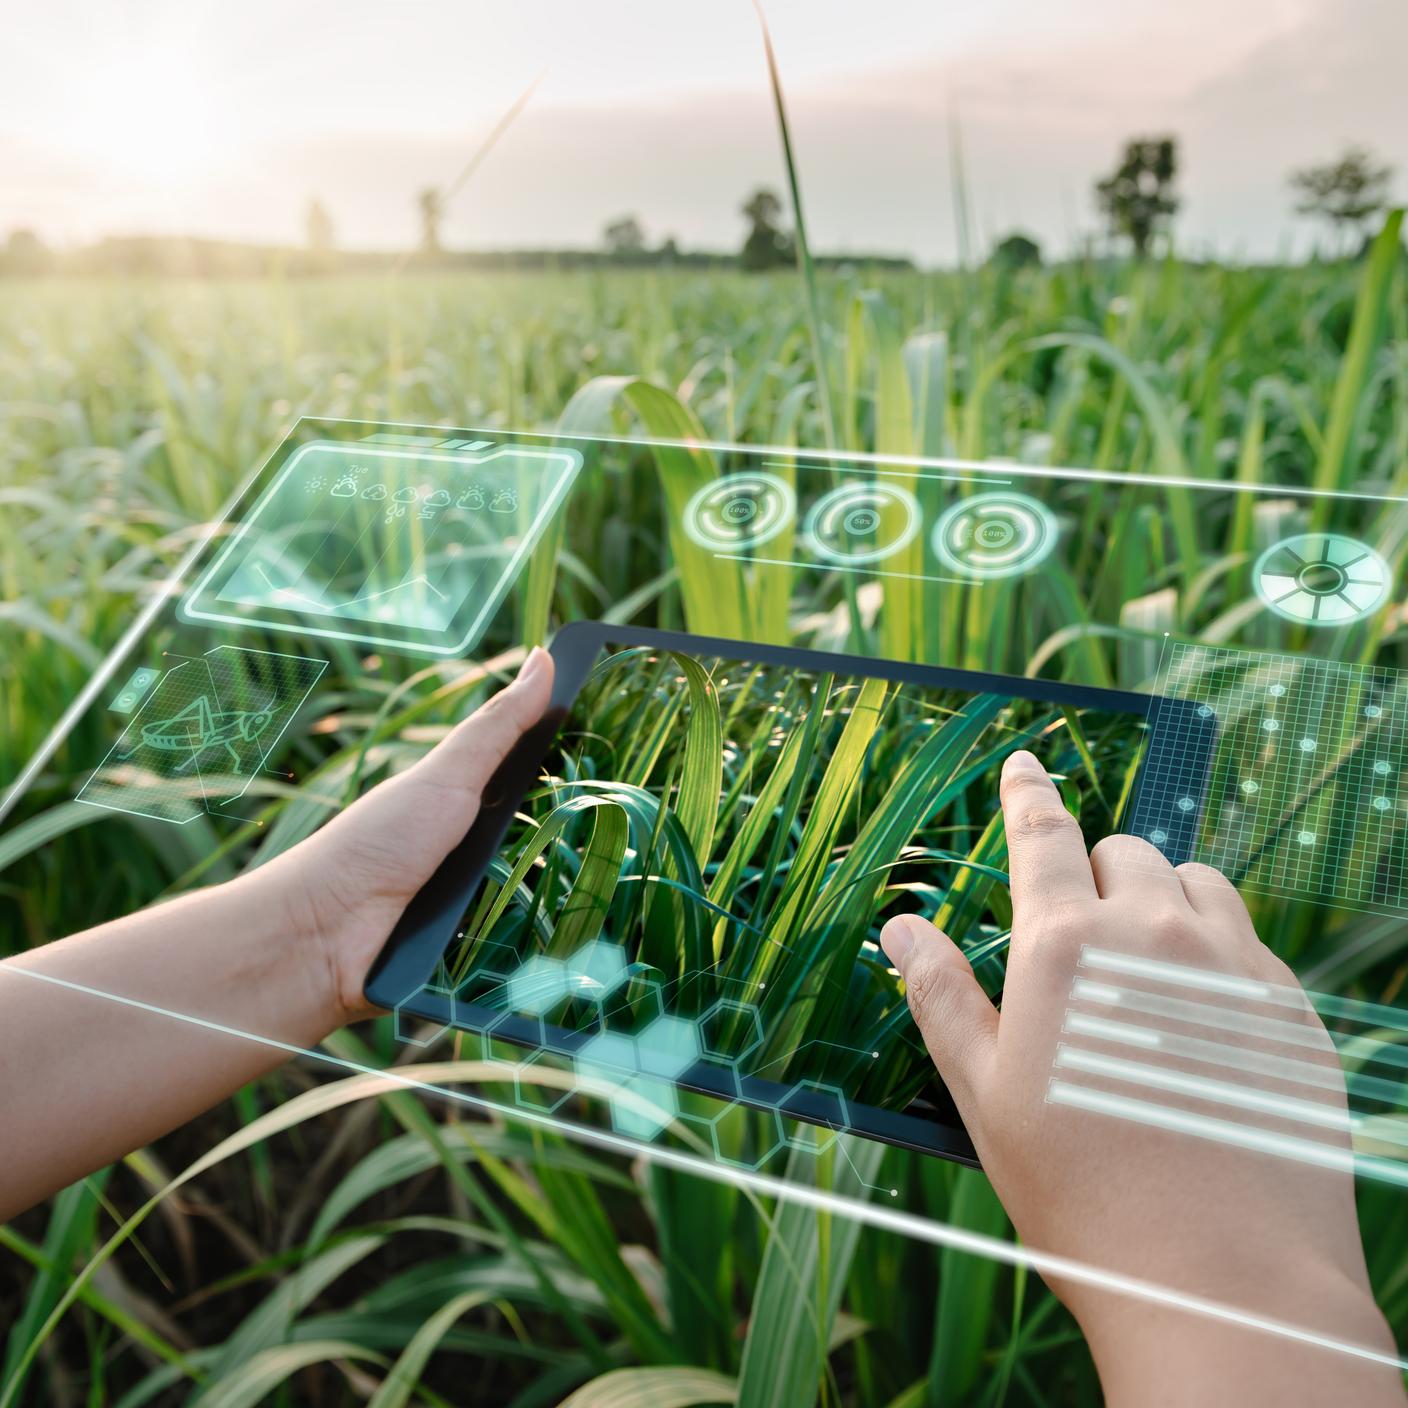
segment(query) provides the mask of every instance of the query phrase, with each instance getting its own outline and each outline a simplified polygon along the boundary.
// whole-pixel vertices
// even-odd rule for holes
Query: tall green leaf
[[[810,1408],[817,1398],[832,1332],[861,1229],[857,1222],[793,1202],[782,1206],[767,1245],[753,1300],[753,1307],[738,1380],[738,1408]],[[866,1196],[884,1153],[881,1145],[840,1134],[825,1158],[798,1152],[788,1169],[789,1178],[813,1177],[843,1196]]]

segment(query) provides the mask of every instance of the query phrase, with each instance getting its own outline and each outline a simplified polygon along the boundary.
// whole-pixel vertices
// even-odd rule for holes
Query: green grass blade
[[[17,1393],[23,1382],[31,1345],[37,1344],[46,1319],[62,1299],[70,1267],[95,1234],[102,1207],[101,1191],[110,1173],[106,1170],[63,1191],[54,1200],[40,1251],[44,1263],[30,1286],[22,1311],[13,1323],[7,1338],[3,1382]]]
[[[984,1365],[984,1356],[998,1311],[993,1298],[1002,1268],[990,1260],[947,1248],[940,1254],[938,1293],[934,1316],[933,1343],[928,1372],[929,1392],[927,1403],[939,1408],[966,1403],[979,1384]],[[1010,1225],[1001,1204],[984,1175],[969,1169],[952,1169],[954,1184],[946,1221],[957,1227],[995,1237],[1006,1235]]]
[[[332,1245],[299,1265],[240,1325],[226,1341],[212,1367],[213,1388],[194,1401],[204,1404],[210,1393],[219,1393],[219,1386],[236,1376],[241,1367],[264,1351],[284,1341],[296,1315],[336,1280],[383,1245],[384,1236],[359,1234]]]
[[[808,322],[825,445],[831,449],[838,445],[837,428],[834,416],[815,268],[807,233],[800,186],[783,91],[769,28],[759,0],[754,1],[762,33],[770,86],[786,168],[794,221],[794,233],[797,263],[803,279],[807,302]]]
[[[739,1399],[735,1380],[724,1374],[699,1368],[670,1367],[666,1368],[628,1368],[615,1370],[584,1385],[562,1401],[560,1408],[694,1408],[698,1405],[733,1404]]]
[[[417,1386],[422,1373],[455,1321],[476,1307],[483,1304],[487,1298],[483,1292],[471,1290],[450,1300],[421,1326],[368,1402],[368,1408],[405,1408]]]
[[[859,1223],[790,1202],[780,1210],[764,1256],[738,1380],[738,1408],[807,1408],[816,1401],[834,1325],[859,1236]],[[884,1151],[879,1145],[841,1134],[826,1156],[798,1154],[789,1169],[789,1177],[804,1178],[810,1175],[843,1196],[863,1196],[873,1183]]]
[[[688,694],[689,713],[684,746],[684,757],[676,809],[681,825],[697,857],[711,856],[722,785],[724,735],[714,683],[697,659],[676,653],[671,658],[684,677]]]
[[[1359,428],[1363,396],[1373,374],[1373,365],[1382,337],[1392,280],[1403,259],[1401,240],[1404,210],[1391,210],[1369,250],[1356,296],[1350,332],[1335,387],[1322,450],[1312,483],[1321,493],[1352,488],[1357,478]],[[1316,523],[1327,522],[1328,504],[1317,505]]]
[[[672,1339],[688,1362],[715,1369],[732,1369],[736,1362],[735,1279],[739,1256],[735,1231],[739,1221],[739,1191],[725,1181],[708,1181],[656,1165],[651,1166],[646,1180],[665,1281]],[[697,1097],[681,1092],[685,1105]],[[712,1112],[712,1103],[699,1100],[700,1106]]]
[[[351,1341],[314,1341],[305,1343],[280,1345],[263,1351],[201,1399],[202,1408],[254,1408],[301,1371],[316,1365],[345,1360],[382,1365],[387,1361],[381,1356]]]
[[[598,937],[617,889],[629,836],[629,818],[620,807],[606,805],[592,809],[591,832],[582,853],[580,867],[565,901],[558,912],[551,949],[556,954],[569,954],[585,943]]]

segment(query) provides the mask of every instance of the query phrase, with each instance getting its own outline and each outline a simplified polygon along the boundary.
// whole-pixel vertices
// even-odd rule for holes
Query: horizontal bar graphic
[[[1348,1089],[1351,1093],[1392,1104],[1402,1103],[1408,1093],[1400,1083],[1353,1072],[1343,1073],[1327,1066],[1171,1032],[1162,1032],[1075,1012],[1068,1012],[1062,1029],[1070,1034],[1092,1037],[1147,1050],[1156,1050],[1210,1064],[1233,1068],[1330,1090]]]
[[[1399,1031],[1408,1031],[1408,1012],[1391,1006],[1216,973],[1193,967],[1085,946],[1079,960],[1081,966],[1147,978],[1178,986],[1198,988],[1228,996],[1238,996],[1296,1010],[1304,1010],[1307,1002],[1320,1014]]]
[[[1292,1158],[1322,1168],[1371,1177],[1408,1188],[1408,1167],[1389,1159],[1355,1154],[1350,1150],[1172,1108],[1118,1094],[1099,1091],[1053,1077],[1048,1086],[1047,1102],[1120,1117],[1137,1123],[1220,1142],[1251,1151]]]
[[[1063,1043],[1058,1046],[1055,1064],[1059,1067],[1110,1077],[1156,1089],[1288,1119],[1348,1134],[1358,1122],[1342,1107],[1248,1088],[1231,1083],[1102,1054]]]
[[[1077,978],[1072,989],[1072,997],[1104,1002],[1146,1015],[1165,1017],[1197,1025],[1208,1026],[1329,1053],[1334,1048],[1320,1027],[1246,1013],[1233,1009],[1132,989],[1111,989],[1102,984],[1092,986]],[[1403,1053],[1403,1063],[1408,1065],[1408,1053]]]
[[[1079,962],[1082,967],[1094,967],[1106,971],[1151,978],[1173,985],[1196,988],[1225,995],[1249,998],[1279,1005],[1304,1009],[1307,1005],[1303,990],[1283,985],[1274,985],[1260,981],[1088,946],[1083,946]]]

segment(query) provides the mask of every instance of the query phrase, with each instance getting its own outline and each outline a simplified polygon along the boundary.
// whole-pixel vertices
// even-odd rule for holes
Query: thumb
[[[336,851],[335,871],[342,886],[382,893],[408,900],[463,837],[478,814],[488,783],[522,737],[542,720],[552,698],[553,660],[547,652],[536,648],[525,661],[515,681],[460,723],[434,748],[411,767],[375,787],[337,816],[313,839],[323,851]]]
[[[496,694],[452,730],[441,743],[402,776],[419,782],[429,778],[439,785],[460,790],[463,800],[477,808],[487,783],[525,733],[541,720],[551,701],[554,660],[547,651],[536,645],[525,659],[514,681]]]
[[[888,921],[880,934],[880,944],[904,982],[906,999],[938,1071],[959,1104],[965,1107],[975,1100],[995,1048],[999,1015],[973,974],[970,964],[951,939],[919,915],[902,915]]]

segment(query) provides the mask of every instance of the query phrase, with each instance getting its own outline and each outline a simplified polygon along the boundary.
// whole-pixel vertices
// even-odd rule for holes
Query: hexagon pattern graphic
[[[507,1005],[516,1012],[539,1016],[564,999],[568,993],[568,975],[566,966],[562,960],[543,955],[535,955],[525,960],[507,980]]]
[[[575,996],[590,999],[604,999],[613,993],[627,977],[628,966],[625,954],[621,947],[599,939],[587,942],[575,951],[566,962],[569,990]]]
[[[698,1062],[707,1061],[741,1094],[742,1064],[762,1046],[765,1033],[757,1005],[736,998],[719,997],[697,1018],[669,1013],[660,983],[637,977],[630,989],[631,965],[622,946],[592,938],[566,957],[538,954],[527,957],[507,976],[484,971],[472,975],[453,990],[428,985],[462,1008],[492,1006],[499,1010],[482,1027],[486,1058],[496,1028],[519,1018],[536,1019],[543,1043],[512,1063],[515,1103],[540,1115],[557,1113],[574,1092],[573,1086],[549,1075],[570,1065],[578,1088],[606,1099],[615,1131],[642,1142],[656,1139],[681,1113],[676,1082]],[[849,1110],[843,1090],[805,1078],[791,1085],[774,1108],[761,1110],[763,1136],[747,1166],[760,1165],[786,1147],[821,1153],[849,1126]],[[549,1012],[571,999],[595,1009],[595,1027],[568,1058],[548,1045]],[[692,1110],[682,1117],[708,1136],[720,1161],[740,1163],[722,1129],[739,1107],[728,1103],[711,1115]],[[783,1113],[800,1112],[820,1096],[840,1113],[834,1120],[788,1135]],[[398,1038],[426,1046],[442,1033],[416,1033],[399,1010],[395,1015]],[[632,1032],[616,1029],[612,1024],[618,1010],[644,1023]]]

